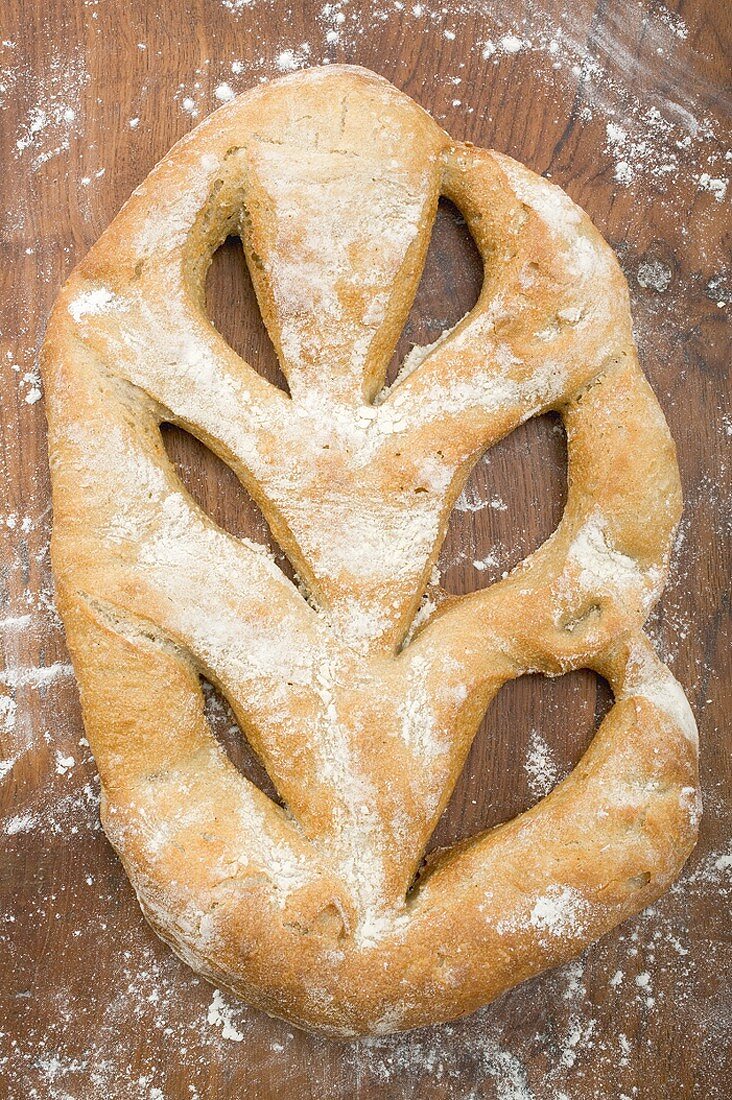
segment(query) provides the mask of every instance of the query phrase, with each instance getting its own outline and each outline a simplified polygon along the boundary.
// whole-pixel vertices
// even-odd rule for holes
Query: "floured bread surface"
[[[662,893],[696,841],[698,803],[696,726],[681,688],[656,657],[641,628],[663,585],[682,500],[674,448],[663,415],[637,364],[625,282],[612,253],[584,214],[561,190],[504,155],[452,141],[415,103],[378,76],[357,68],[329,65],[262,86],[221,108],[174,147],[133,196],[63,288],[51,318],[44,350],[54,509],[53,563],[87,728],[103,784],[103,822],[154,929],[196,970],[272,1014],[337,1035],[380,1033],[445,1020],[474,1010],[521,980],[564,961]],[[486,708],[502,684],[529,671],[555,675],[584,666],[609,679],[616,703],[573,773],[544,800],[514,820],[441,853],[414,879]],[[520,422],[550,409],[562,415],[568,438],[569,496],[562,523],[545,544],[498,584],[418,612],[452,508],[478,456]],[[384,389],[385,370],[417,289],[440,194],[460,208],[485,263],[484,287],[475,308],[433,345],[411,352],[393,386]],[[162,421],[181,424],[229,463],[261,508],[303,584],[293,587],[261,546],[219,530],[188,495],[166,455],[159,430]],[[228,346],[206,317],[203,282],[214,250],[231,233],[241,236],[262,314],[289,384],[290,396],[269,384]],[[282,810],[237,772],[215,740],[203,715],[202,674],[222,690],[285,803]]]

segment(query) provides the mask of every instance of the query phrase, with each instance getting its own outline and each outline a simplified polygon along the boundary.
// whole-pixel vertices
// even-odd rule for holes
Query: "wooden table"
[[[589,2],[445,0],[312,3],[305,0],[4,0],[0,17],[0,120],[3,155],[2,272],[2,627],[5,650],[2,763],[2,1069],[2,1096],[59,1100],[221,1100],[225,1098],[461,1098],[608,1100],[732,1096],[729,1000],[729,872],[729,623],[730,446],[723,240],[728,116],[723,85],[730,8],[723,0]],[[456,136],[504,150],[560,183],[589,213],[616,250],[629,280],[641,357],[677,440],[686,500],[671,581],[649,627],[660,651],[685,686],[700,723],[705,811],[701,840],[681,880],[664,899],[572,964],[524,985],[469,1020],[396,1038],[343,1044],[312,1037],[249,1010],[197,978],[151,934],[98,823],[98,783],[81,724],[76,690],[54,606],[48,558],[50,514],[43,402],[36,364],[45,318],[63,279],[170,145],[228,95],[304,63],[356,61],[384,74],[421,102]],[[443,843],[506,819],[532,803],[578,760],[609,701],[608,689],[587,672],[550,682],[528,677],[506,688],[489,712],[435,841]],[[565,456],[561,427],[544,418],[523,426],[479,463],[444,546],[443,581],[454,592],[485,585],[539,544],[559,521],[564,497]],[[399,350],[429,341],[473,305],[481,281],[474,248],[453,208],[440,210],[425,278]],[[278,372],[238,248],[229,243],[217,254],[209,283],[211,316],[232,343],[272,379]],[[266,537],[262,520],[229,471],[190,438],[170,429],[165,440],[194,496],[230,531]],[[255,767],[219,699],[210,698],[212,724],[247,770]]]

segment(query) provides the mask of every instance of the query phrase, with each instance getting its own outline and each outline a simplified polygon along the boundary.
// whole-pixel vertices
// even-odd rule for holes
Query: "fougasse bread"
[[[626,283],[610,247],[566,193],[507,156],[454,141],[412,99],[365,69],[336,65],[307,70],[252,90],[220,108],[174,147],[141,185],[66,283],[51,314],[43,355],[54,501],[53,566],[88,733],[101,777],[103,823],[154,930],[199,974],[293,1024],[341,1036],[402,1030],[467,1014],[526,978],[569,959],[666,890],[694,845],[699,811],[696,726],[683,691],[653,651],[642,626],[663,587],[682,500],[675,451],[663,414],[637,363]],[[552,676],[590,667],[609,681],[616,701],[573,773],[527,813],[424,861],[423,852],[450,795],[487,706],[503,684],[530,671]],[[567,433],[569,482],[566,508],[555,534],[503,580],[458,598],[423,600],[453,506],[479,456],[524,420],[551,410],[560,414]],[[474,309],[430,346],[412,350],[393,385],[384,387],[386,368],[417,290],[440,195],[458,205],[483,260],[485,281]],[[231,466],[261,509],[299,578],[293,585],[262,546],[222,531],[187,494],[161,442],[162,422],[179,423]],[[240,235],[262,315],[288,383],[289,394],[271,384],[232,350],[207,317],[203,285],[213,253],[230,234]],[[201,676],[222,691],[285,804],[282,809],[237,771],[206,724]]]

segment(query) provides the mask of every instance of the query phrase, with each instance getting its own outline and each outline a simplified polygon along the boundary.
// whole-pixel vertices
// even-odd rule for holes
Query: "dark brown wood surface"
[[[725,179],[732,172],[725,58],[730,53],[727,0],[574,0],[491,0],[330,0],[2,0],[0,14],[2,486],[2,729],[0,1095],[19,1100],[222,1100],[226,1098],[460,1098],[610,1100],[732,1096],[730,1004],[729,649],[730,443],[725,226],[729,224]],[[60,283],[171,144],[224,98],[295,67],[324,60],[358,62],[382,73],[421,102],[456,136],[506,151],[564,186],[615,247],[630,284],[640,354],[676,438],[687,503],[670,582],[648,628],[688,693],[701,729],[705,812],[700,843],[681,880],[664,899],[570,965],[522,986],[469,1020],[396,1038],[344,1044],[318,1039],[249,1010],[197,978],[151,934],[98,823],[98,782],[81,723],[76,690],[54,605],[48,558],[50,515],[44,410],[36,363],[45,320]],[[434,842],[446,844],[525,809],[577,761],[609,703],[608,689],[587,672],[549,681],[528,677],[506,688],[490,710]],[[442,559],[443,583],[454,592],[488,584],[541,542],[558,522],[566,490],[562,427],[546,417],[522,427],[480,461],[448,535]],[[455,209],[441,207],[422,285],[399,350],[429,341],[472,306],[481,283],[475,250]],[[235,347],[274,381],[279,377],[238,246],[228,242],[216,256],[209,282],[210,315]],[[165,441],[191,491],[226,529],[266,539],[263,521],[230,472],[194,441],[171,427]],[[220,699],[209,693],[211,724],[243,768],[257,772]]]

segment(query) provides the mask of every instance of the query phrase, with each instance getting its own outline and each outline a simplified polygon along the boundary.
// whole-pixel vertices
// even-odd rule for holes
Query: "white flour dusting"
[[[80,51],[70,58],[55,49],[43,69],[33,80],[33,101],[15,137],[15,155],[30,161],[33,170],[69,151],[72,140],[83,123],[81,116],[81,103],[84,90],[90,78],[82,60]],[[18,79],[14,73],[13,83]]]
[[[244,1034],[235,1027],[232,1021],[232,1010],[225,1000],[220,990],[216,989],[207,1011],[207,1023],[211,1026],[220,1026],[222,1039],[237,1042],[243,1042]]]
[[[548,889],[546,893],[535,902],[529,917],[529,924],[556,937],[562,937],[566,935],[581,935],[584,924],[583,918],[589,909],[588,903],[578,891],[570,887],[556,887]]]
[[[524,764],[524,770],[527,776],[528,786],[533,797],[538,799],[544,797],[551,791],[558,781],[559,775],[559,768],[555,757],[551,749],[538,730],[531,730],[528,750]]]
[[[639,285],[647,289],[652,289],[661,294],[666,292],[672,279],[672,271],[664,264],[657,260],[649,260],[639,264],[637,272],[637,280]]]

